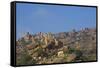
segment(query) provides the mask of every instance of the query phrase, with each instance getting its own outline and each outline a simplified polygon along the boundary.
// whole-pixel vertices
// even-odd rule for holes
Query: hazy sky
[[[64,31],[66,32],[71,30],[74,29],[78,30],[82,28],[89,27],[89,28],[96,27],[96,8],[90,7],[83,7],[69,6],[65,6],[51,5],[35,4],[21,3],[17,3],[16,10],[16,27],[17,35],[16,35],[18,39],[23,33],[28,32],[29,32],[33,34],[39,32],[54,32],[52,33],[60,32],[64,32]]]

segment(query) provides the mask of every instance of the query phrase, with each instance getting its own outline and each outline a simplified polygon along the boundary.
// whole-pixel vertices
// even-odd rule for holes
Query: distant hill
[[[95,61],[96,59],[96,29],[94,28],[86,28],[84,29],[83,29],[79,31],[76,31],[74,28],[72,31],[68,32],[61,32],[54,34],[50,32],[46,33],[39,32],[39,33],[33,35],[28,32],[27,32],[25,36],[21,38],[16,41],[16,57],[17,55],[16,59],[17,65],[21,65],[36,64],[46,64],[55,63],[74,62],[91,61]]]

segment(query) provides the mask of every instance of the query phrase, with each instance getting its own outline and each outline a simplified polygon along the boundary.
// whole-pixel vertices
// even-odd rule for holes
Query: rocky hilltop
[[[69,32],[61,32],[54,34],[50,32],[46,33],[38,32],[40,33],[34,34],[30,34],[28,31],[25,36],[22,37],[16,41],[16,61],[17,65],[25,65],[34,64],[32,65],[37,64],[42,64],[59,63],[75,62],[90,61],[95,61],[96,59],[96,29],[94,28],[86,28],[79,31],[76,31],[75,29]]]

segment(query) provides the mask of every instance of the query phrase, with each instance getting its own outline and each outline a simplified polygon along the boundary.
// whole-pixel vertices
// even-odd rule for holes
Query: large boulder
[[[64,57],[64,52],[62,51],[60,51],[57,53],[58,57]]]

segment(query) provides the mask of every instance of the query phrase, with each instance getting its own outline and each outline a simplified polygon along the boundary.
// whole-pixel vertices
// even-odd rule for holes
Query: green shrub
[[[31,63],[29,63],[32,59],[32,57],[27,54],[22,54],[20,57],[20,59],[17,59],[17,65],[26,65]]]

